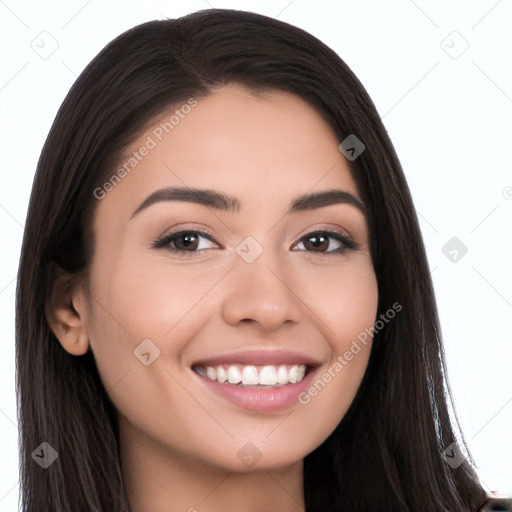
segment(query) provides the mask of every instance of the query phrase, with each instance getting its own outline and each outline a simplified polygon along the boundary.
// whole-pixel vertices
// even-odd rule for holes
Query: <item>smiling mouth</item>
[[[191,369],[201,376],[213,381],[223,384],[237,385],[241,387],[268,388],[275,388],[297,383],[301,381],[310,369],[309,365],[303,364],[255,365],[229,364],[220,364],[218,365],[194,365]]]

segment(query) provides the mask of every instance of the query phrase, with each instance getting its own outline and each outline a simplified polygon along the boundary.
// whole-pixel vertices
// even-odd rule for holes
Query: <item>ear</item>
[[[51,329],[64,349],[69,353],[73,355],[78,356],[85,354],[89,349],[89,339],[85,324],[85,310],[86,302],[85,292],[82,285],[77,278],[77,276],[67,273],[59,268],[54,279],[51,293],[46,305],[46,318]]]

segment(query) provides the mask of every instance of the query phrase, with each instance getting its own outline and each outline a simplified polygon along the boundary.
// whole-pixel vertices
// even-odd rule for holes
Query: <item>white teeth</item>
[[[241,382],[242,380],[242,375],[240,370],[237,366],[231,365],[230,364],[228,371],[228,382],[232,384],[237,384]]]
[[[302,364],[298,365],[281,365],[277,366],[271,365],[260,366],[248,365],[233,365],[220,365],[216,367],[208,366],[199,366],[194,369],[201,375],[209,379],[223,383],[237,384],[241,386],[282,386],[287,384],[299,382],[304,378],[306,371],[306,365]]]
[[[275,366],[265,366],[260,370],[259,379],[259,385],[273,385],[277,384],[277,374]]]
[[[258,372],[255,366],[247,366],[243,368],[242,375],[242,384],[245,385],[257,385],[259,382],[258,376]]]
[[[221,383],[223,383],[227,381],[227,376],[226,371],[225,371],[223,366],[218,366],[217,369],[216,374],[217,372],[217,381]]]
[[[288,383],[288,371],[285,365],[281,365],[278,369],[277,374],[277,382],[282,385]]]

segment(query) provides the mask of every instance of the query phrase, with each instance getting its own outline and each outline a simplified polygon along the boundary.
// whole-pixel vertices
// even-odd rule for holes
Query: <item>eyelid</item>
[[[211,237],[215,237],[214,232],[209,228],[205,226],[200,223],[196,223],[192,221],[193,222],[181,222],[174,225],[168,227],[157,239],[162,239],[170,235],[175,235],[184,232],[193,232],[207,235]],[[194,226],[190,226],[191,223]]]
[[[354,246],[358,245],[353,237],[347,229],[338,224],[328,223],[321,223],[307,227],[304,231],[296,240],[295,245],[302,240],[308,236],[313,234],[320,233],[334,234],[337,235],[343,239],[349,240]]]

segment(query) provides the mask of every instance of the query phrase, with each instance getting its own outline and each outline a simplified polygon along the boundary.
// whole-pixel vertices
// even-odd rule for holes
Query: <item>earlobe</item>
[[[46,317],[50,327],[62,346],[68,353],[78,356],[87,353],[89,349],[89,339],[85,324],[85,315],[83,290],[79,289],[71,296],[63,296],[62,291],[57,289],[59,284],[55,283],[54,292],[50,301],[46,309]]]

